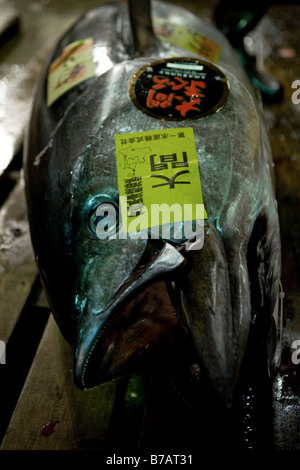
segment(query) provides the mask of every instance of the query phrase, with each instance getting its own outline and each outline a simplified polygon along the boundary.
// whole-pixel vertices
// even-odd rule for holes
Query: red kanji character
[[[160,76],[154,76],[153,79],[154,83],[157,83],[151,88],[158,90],[164,88],[169,85],[169,79],[168,77]]]
[[[202,94],[200,89],[206,88],[206,83],[202,81],[198,81],[192,80],[190,85],[185,87],[185,92],[184,90],[185,95],[192,97],[204,97],[204,95]]]
[[[188,102],[189,101],[183,101],[183,103],[177,106],[176,107],[177,110],[180,111],[181,116],[185,117],[187,112],[191,110],[201,111],[196,107],[193,105],[200,104],[201,100],[200,98],[196,98]],[[180,101],[182,101],[182,97],[175,97],[178,99],[180,98]]]
[[[152,108],[157,107],[166,108],[171,107],[174,96],[174,94],[172,93],[168,95],[163,93],[156,93],[156,91],[152,89],[150,89],[148,94],[147,101],[146,103],[148,108]]]
[[[171,82],[170,85],[172,85],[172,90],[177,91],[187,86],[189,82],[181,78],[176,76],[175,79],[176,80],[181,83],[177,84],[175,83],[177,82]]]

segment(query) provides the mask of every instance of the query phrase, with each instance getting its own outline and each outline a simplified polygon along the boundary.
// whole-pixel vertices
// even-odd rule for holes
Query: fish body
[[[75,381],[79,388],[86,389],[131,372],[140,367],[181,327],[186,331],[208,385],[229,404],[245,353],[251,325],[258,318],[263,318],[263,338],[267,341],[278,294],[280,278],[280,236],[272,170],[272,156],[266,128],[262,119],[259,100],[233,50],[222,34],[212,25],[204,22],[184,9],[153,0],[151,14],[157,32],[156,36],[139,37],[139,27],[135,31],[128,6],[123,3],[105,4],[87,13],[62,38],[45,66],[36,94],[26,141],[25,162],[26,193],[32,241],[41,278],[52,312],[65,338],[74,345]],[[202,248],[187,250],[186,239],[125,237],[100,239],[91,225],[97,208],[103,204],[119,209],[119,192],[115,135],[160,132],[192,128],[195,141],[204,204],[207,215],[204,223]],[[147,113],[131,97],[130,86],[142,72],[160,64],[198,65],[213,69],[216,65],[227,85],[227,95],[219,109],[210,111],[207,115],[190,119],[187,113],[179,119],[165,115],[159,119],[150,108]],[[51,65],[61,58],[66,46],[91,37],[95,74],[69,89],[51,104],[47,103],[47,79]],[[157,39],[163,24],[165,32],[176,25],[198,38],[204,37],[221,48],[217,64],[180,44]],[[172,98],[177,97],[177,107],[186,102],[174,91]],[[263,361],[267,360],[266,343],[263,347]],[[65,74],[59,83],[66,81],[71,75]],[[199,78],[198,89],[193,99],[199,99]],[[171,82],[178,87],[183,81]]]

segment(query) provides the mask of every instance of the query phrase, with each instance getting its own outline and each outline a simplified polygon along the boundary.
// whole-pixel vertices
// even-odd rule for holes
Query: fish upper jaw
[[[126,308],[131,300],[152,283],[165,277],[185,264],[185,258],[178,250],[169,243],[165,243],[160,251],[146,264],[138,266],[129,276],[124,282],[122,286],[104,310],[96,315],[94,309],[90,310],[87,305],[79,320],[75,345],[74,358],[74,376],[76,385],[81,389],[87,389],[114,378],[115,371],[109,371],[109,357],[114,347],[114,341],[107,341],[107,339],[103,339],[106,332],[109,332],[108,337],[117,337],[119,327],[122,323],[124,317],[131,314],[125,312]],[[122,375],[122,371],[117,371],[118,374]],[[144,330],[148,328],[146,324]]]

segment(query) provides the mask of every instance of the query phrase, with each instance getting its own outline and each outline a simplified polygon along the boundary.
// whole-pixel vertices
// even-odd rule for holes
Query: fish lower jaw
[[[113,310],[102,326],[100,326],[89,347],[83,344],[75,345],[75,382],[80,389],[88,389],[111,380],[117,379],[123,376],[152,369],[160,356],[170,348],[178,327],[178,322],[164,282],[156,282],[148,287],[127,304]]]

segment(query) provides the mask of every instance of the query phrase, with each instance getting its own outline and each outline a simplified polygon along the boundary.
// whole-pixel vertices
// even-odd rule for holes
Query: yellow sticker
[[[47,93],[47,105],[49,106],[57,100],[61,96],[75,86],[91,77],[95,76],[95,66],[93,60],[93,38],[87,38],[68,44],[63,50],[60,56],[51,64],[48,72]]]
[[[204,208],[197,155],[193,128],[174,128],[167,129],[115,135],[118,181],[123,228],[123,233],[134,232],[175,222],[183,222],[207,218],[206,212]]]
[[[172,44],[188,50],[199,55],[204,58],[214,63],[218,62],[221,51],[221,47],[211,39],[202,35],[196,31],[177,24],[169,23],[164,19],[156,17],[154,20],[154,27],[156,34],[159,38]]]

